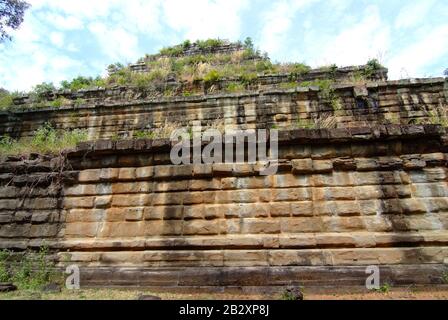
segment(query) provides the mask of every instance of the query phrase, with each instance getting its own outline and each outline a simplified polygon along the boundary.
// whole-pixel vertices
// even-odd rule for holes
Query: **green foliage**
[[[252,82],[258,78],[257,74],[253,72],[246,72],[241,75],[241,81],[242,83],[247,85],[252,83]]]
[[[152,131],[148,130],[137,130],[139,131],[135,131],[133,135],[134,138],[143,139],[154,139],[156,138],[156,134]]]
[[[245,48],[249,49],[254,50],[254,46],[253,41],[251,37],[247,37],[244,41],[244,44]]]
[[[382,68],[384,68],[381,63],[380,63],[378,59],[372,59],[367,62],[367,66],[374,70],[378,70]]]
[[[0,137],[0,154],[5,155],[27,154],[33,152],[45,154],[46,153],[57,153],[64,149],[72,148],[76,146],[79,142],[86,141],[88,137],[86,130],[76,129],[69,131],[58,131],[52,127],[48,122],[36,130],[32,138],[24,139],[17,141],[7,136]]]
[[[376,71],[381,69],[384,68],[381,64],[377,59],[372,59],[368,61],[365,68],[363,72],[363,75],[368,78],[372,76]]]
[[[171,56],[175,56],[179,55],[184,52],[184,48],[181,44],[180,46],[166,47],[162,48],[159,53],[162,55]]]
[[[290,80],[295,81],[295,80],[299,80],[302,76],[308,73],[311,69],[311,67],[303,63],[294,63],[289,65],[290,73]]]
[[[107,67],[107,72],[108,70],[109,75],[111,75],[124,69],[125,67],[122,63],[118,62],[111,64]],[[144,62],[144,59],[140,59],[139,62]]]
[[[293,293],[290,292],[285,290],[282,294],[281,296],[281,300],[290,301],[295,301],[296,299]]]
[[[82,89],[86,89],[94,87],[104,87],[106,84],[105,80],[98,76],[97,78],[79,76],[70,81],[66,81],[66,80],[61,82],[61,88],[64,89],[69,89],[73,91],[77,91]]]
[[[191,45],[191,41],[187,39],[188,40],[185,40],[182,44],[182,45],[184,49],[188,49]]]
[[[290,82],[284,82],[279,84],[279,87],[282,89],[287,89],[285,90],[297,88],[298,87],[298,83],[296,82],[292,82],[292,81]]]
[[[444,271],[442,274],[442,281],[444,284],[448,284],[448,271]]]
[[[74,103],[75,106],[78,107],[85,104],[86,102],[86,100],[81,98],[77,98]]]
[[[308,81],[300,83],[300,86],[307,87],[319,87],[320,91],[320,97],[330,105],[333,109],[335,111],[341,110],[343,107],[341,100],[336,93],[332,86],[334,82],[331,80],[325,79],[327,80],[320,80]]]
[[[375,291],[380,292],[385,294],[389,292],[392,286],[388,283],[386,283],[381,286],[380,287],[379,289],[375,289]]]
[[[38,290],[49,283],[60,282],[62,279],[62,274],[56,271],[54,263],[49,258],[49,248],[43,245],[38,252],[35,252],[28,250],[20,254],[14,254],[10,251],[6,250],[0,251],[0,282],[8,282],[12,281],[20,290]]]
[[[297,121],[296,126],[297,124],[297,128],[302,129],[315,129],[317,126],[316,122],[315,122],[310,119],[300,119],[300,117]]]
[[[126,86],[136,86],[141,89],[147,87],[151,82],[156,81],[161,81],[165,80],[169,72],[169,70],[158,68],[154,69],[147,73],[135,73],[128,69],[123,69],[112,75],[107,79],[107,84]]]
[[[229,92],[233,93],[240,92],[241,92],[245,90],[245,85],[241,83],[234,82],[227,84],[226,91]]]
[[[194,43],[200,48],[203,49],[207,49],[214,48],[220,46],[224,44],[224,41],[220,39],[208,39],[206,40],[198,40]]]
[[[10,271],[8,267],[8,261],[10,257],[11,253],[7,250],[5,249],[1,251],[0,252],[0,282],[10,282],[11,280],[11,275]],[[1,144],[1,139],[0,142]]]
[[[0,111],[10,109],[13,104],[13,95],[6,91],[2,92],[0,92]]]
[[[255,68],[257,72],[262,72],[273,71],[274,67],[272,63],[270,61],[266,60],[263,60],[256,63]]]
[[[70,104],[70,100],[67,99],[63,97],[60,97],[56,99],[55,100],[50,102],[50,106],[55,108],[59,108],[65,105]]]
[[[56,90],[56,88],[53,83],[48,83],[44,82],[42,83],[37,85],[33,87],[32,92],[31,90],[30,95],[35,102],[40,102],[44,99],[46,94],[50,93]]]
[[[204,76],[203,81],[207,83],[212,84],[217,82],[222,79],[222,75],[216,70],[211,70]]]

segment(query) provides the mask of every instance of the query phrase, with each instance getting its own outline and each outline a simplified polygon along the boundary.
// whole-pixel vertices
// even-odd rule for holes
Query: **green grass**
[[[69,131],[62,131],[54,129],[50,124],[46,123],[35,132],[33,137],[29,138],[24,138],[20,140],[15,140],[7,136],[0,136],[0,155],[14,155],[34,153],[49,154],[56,154],[65,149],[71,148],[75,147],[78,143],[87,140],[87,132],[84,130],[76,129]]]
[[[232,93],[243,92],[245,89],[245,85],[241,83],[235,82],[233,82],[228,84],[225,90],[228,92]]]
[[[4,250],[0,251],[0,282],[12,282],[21,290],[39,290],[44,286],[51,283],[62,283],[62,274],[56,270],[54,263],[50,260],[48,247],[42,246],[38,252],[27,250],[25,252],[16,254],[8,250]]]

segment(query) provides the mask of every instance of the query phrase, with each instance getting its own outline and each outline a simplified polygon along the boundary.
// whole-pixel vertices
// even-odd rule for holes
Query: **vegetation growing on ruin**
[[[327,79],[308,82],[300,82],[311,71],[311,67],[303,63],[272,63],[266,53],[262,54],[254,45],[251,39],[247,38],[244,42],[239,41],[235,45],[242,50],[232,51],[219,51],[211,54],[211,49],[231,43],[220,39],[199,40],[195,42],[187,40],[176,46],[163,48],[159,54],[148,55],[139,60],[139,65],[125,65],[119,62],[109,65],[107,69],[110,75],[103,77],[89,77],[79,76],[71,80],[62,81],[58,86],[51,83],[43,83],[35,86],[30,92],[21,94],[29,97],[24,106],[14,106],[12,99],[20,94],[5,94],[0,91],[0,110],[7,110],[15,108],[37,109],[42,108],[60,108],[64,106],[79,106],[86,102],[75,100],[71,97],[65,98],[61,96],[71,93],[53,93],[57,90],[70,90],[74,92],[86,89],[107,88],[117,86],[127,86],[136,88],[146,95],[153,97],[161,97],[202,95],[206,92],[213,92],[217,90],[230,93],[241,92],[254,89],[258,77],[278,74],[287,75],[287,81],[276,85],[282,89],[289,89],[301,86],[318,86],[321,90],[321,97],[329,103],[334,110],[339,110],[342,104],[331,88],[332,83],[336,80],[338,65],[330,65],[319,68],[320,72],[326,72]],[[384,67],[375,59],[371,59],[364,68],[353,75],[353,83],[361,84],[366,82],[376,71]],[[174,86],[169,85],[170,81]]]
[[[68,130],[57,130],[47,123],[35,131],[33,137],[16,140],[8,136],[0,136],[0,155],[13,155],[34,153],[49,154],[54,154],[58,153],[62,150],[72,148],[76,146],[79,143],[87,140],[87,133],[85,130],[77,129],[66,131]]]
[[[0,93],[0,111],[9,109],[13,104],[13,99],[14,95],[5,90],[1,90]]]
[[[42,246],[38,252],[28,250],[22,253],[15,254],[8,250],[4,250],[0,251],[0,282],[13,282],[20,290],[41,290],[45,286],[52,283],[60,283],[62,279],[62,274],[57,271],[53,262],[50,257],[48,247]]]

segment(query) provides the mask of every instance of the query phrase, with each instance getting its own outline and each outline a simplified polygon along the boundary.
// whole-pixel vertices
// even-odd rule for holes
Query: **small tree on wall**
[[[446,70],[445,68],[444,75],[448,77],[448,67]]]
[[[24,17],[25,12],[30,6],[27,2],[20,0],[0,0],[0,43],[6,40],[12,39],[9,33],[11,30],[15,30],[22,24]]]

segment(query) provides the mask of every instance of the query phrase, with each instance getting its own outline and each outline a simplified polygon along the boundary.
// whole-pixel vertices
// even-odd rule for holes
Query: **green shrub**
[[[177,45],[179,46],[167,47],[165,47],[161,49],[159,53],[162,55],[171,56],[177,56],[183,53],[184,49],[185,48],[181,45]]]
[[[67,99],[63,97],[60,97],[56,99],[55,100],[50,102],[50,106],[55,108],[59,108],[70,103],[70,100]]]
[[[254,50],[254,46],[253,41],[251,37],[247,37],[244,41],[244,44],[245,48]]]
[[[14,272],[12,279],[19,289],[26,290],[37,290],[42,289],[42,287],[53,282],[59,282],[62,278],[60,274],[56,271],[54,263],[49,258],[49,252],[48,247],[44,246],[36,253],[29,250],[24,252],[21,258],[12,265]]]
[[[217,82],[222,79],[222,75],[216,70],[211,70],[204,76],[203,81],[207,83],[212,84]]]
[[[444,284],[448,284],[448,271],[444,271],[442,274],[442,281]]]
[[[243,84],[247,84],[246,85],[251,83],[258,78],[257,74],[253,72],[244,72],[241,76],[241,80]]]
[[[198,47],[202,49],[206,49],[213,48],[220,46],[224,44],[224,41],[220,39],[208,39],[206,40],[198,40],[195,42]]]
[[[227,85],[226,90],[228,92],[234,93],[239,92],[241,92],[245,90],[245,85],[241,83],[237,83],[233,82]]]
[[[7,250],[5,249],[1,251],[0,252],[0,282],[10,282],[11,280],[11,274],[8,265],[8,261],[10,257],[11,253]]]
[[[292,82],[293,81],[289,82],[284,82],[279,84],[279,87],[282,89],[294,89],[298,87],[298,83],[296,82]]]
[[[49,248],[43,245],[38,252],[27,250],[21,254],[17,254],[13,255],[12,251],[4,250],[0,251],[0,282],[12,282],[22,290],[40,290],[44,286],[51,283],[62,282],[62,273],[57,271],[53,262],[49,258]]]
[[[17,141],[7,136],[0,137],[0,155],[28,154],[34,152],[45,154],[48,153],[56,153],[66,149],[75,147],[79,143],[88,139],[87,131],[79,129],[75,129],[70,131],[58,131],[52,127],[48,122],[35,131],[33,138],[25,138]]]
[[[13,104],[13,95],[6,91],[7,92],[0,93],[0,111],[10,109]]]
[[[56,90],[56,89],[53,83],[48,83],[44,82],[42,83],[37,85],[33,87],[32,91],[29,94],[32,100],[33,101],[38,103],[43,101],[45,98],[46,94],[50,93]]]
[[[267,60],[263,60],[256,63],[255,68],[257,72],[262,72],[271,71],[273,70],[273,66],[271,62]]]
[[[311,67],[305,64],[301,63],[295,63],[291,65],[291,74],[295,75],[296,77],[301,76],[308,73],[311,69]]]
[[[315,129],[317,126],[316,122],[315,122],[310,119],[300,119],[300,117],[297,121],[297,128],[302,129]]]
[[[186,40],[182,43],[182,47],[185,49],[187,49],[191,46],[191,42],[190,40]]]
[[[142,139],[154,139],[156,138],[156,134],[152,131],[148,130],[138,130],[133,133],[133,137],[135,138]]]
[[[383,68],[382,64],[380,63],[378,59],[372,59],[367,62],[367,66],[374,70],[378,70]]]
[[[385,294],[389,292],[392,286],[388,283],[386,283],[381,286],[380,287],[379,289],[375,289],[375,291],[380,292]]]
[[[376,71],[381,69],[384,68],[381,64],[377,59],[372,59],[368,61],[363,72],[363,75],[368,78],[369,77],[371,77],[375,72]]]

